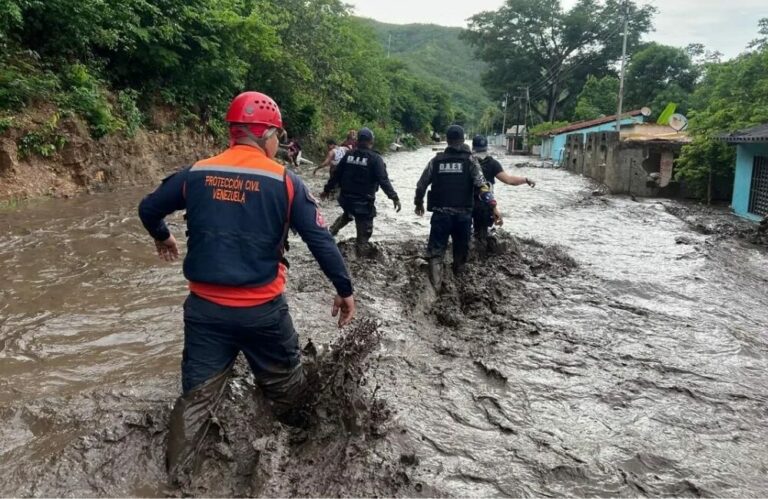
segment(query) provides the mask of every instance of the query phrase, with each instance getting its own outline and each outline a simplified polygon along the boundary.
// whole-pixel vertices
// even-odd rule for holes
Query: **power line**
[[[576,57],[562,73],[552,74],[552,71],[558,63],[556,62],[546,69],[545,74],[534,83],[529,85],[531,87],[534,98],[542,95],[548,91],[550,87],[550,80],[554,77],[561,77],[572,72],[587,60],[597,55],[593,53],[584,53]],[[606,36],[606,40],[609,40],[619,33],[622,29],[621,23],[619,26]]]
[[[624,89],[626,58],[627,47],[628,25],[629,12],[628,9],[628,2],[625,0],[624,5],[624,28],[623,39],[622,54],[619,91],[618,98],[618,105],[616,121],[616,131],[620,132],[624,90]]]

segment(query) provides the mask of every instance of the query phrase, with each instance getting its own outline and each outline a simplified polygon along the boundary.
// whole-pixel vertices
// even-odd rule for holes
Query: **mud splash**
[[[5,442],[25,431],[37,437],[35,445],[27,447],[13,462],[3,461],[2,495],[45,496],[63,495],[86,496],[156,495],[268,496],[400,495],[408,489],[401,457],[391,446],[378,444],[392,430],[388,405],[377,396],[377,388],[367,389],[369,363],[379,344],[381,335],[372,321],[359,321],[324,351],[319,352],[310,341],[306,349],[308,369],[318,394],[315,422],[309,430],[290,430],[275,421],[253,382],[245,362],[239,359],[223,400],[212,419],[213,423],[195,461],[194,470],[177,484],[170,484],[164,468],[164,450],[173,389],[158,390],[151,395],[129,389],[79,397],[45,399],[33,404],[3,409],[3,420],[15,422],[13,430],[2,436]]]

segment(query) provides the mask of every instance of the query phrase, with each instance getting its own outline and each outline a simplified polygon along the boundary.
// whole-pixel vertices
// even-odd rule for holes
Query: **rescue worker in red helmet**
[[[166,461],[172,476],[191,460],[196,446],[207,430],[210,415],[221,397],[236,356],[242,351],[262,392],[269,401],[276,418],[284,424],[302,427],[308,423],[307,402],[310,396],[300,358],[298,336],[293,326],[284,294],[288,267],[284,254],[289,228],[298,232],[336,289],[332,312],[340,328],[352,320],[355,310],[352,285],[344,260],[326,226],[314,199],[300,178],[273,160],[278,149],[282,120],[278,106],[269,96],[256,92],[245,92],[233,100],[226,118],[230,128],[230,147],[215,157],[203,160],[166,178],[156,190],[140,201],[139,214],[143,225],[154,239],[158,255],[168,262],[179,258],[179,246],[163,219],[176,210],[186,210],[188,244],[183,267],[191,291],[184,304],[184,347],[182,365],[182,394],[172,411]]]

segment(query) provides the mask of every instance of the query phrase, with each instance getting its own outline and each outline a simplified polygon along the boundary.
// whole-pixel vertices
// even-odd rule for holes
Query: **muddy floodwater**
[[[380,193],[372,258],[356,259],[345,240],[354,236],[352,224],[339,237],[354,277],[361,321],[340,334],[329,317],[333,291],[298,238],[292,241],[288,297],[296,325],[320,379],[317,424],[308,432],[289,431],[272,420],[245,369],[239,366],[199,456],[196,471],[182,484],[168,485],[163,463],[167,416],[180,387],[182,304],[186,291],[180,264],[160,263],[136,216],[136,206],[145,189],[37,202],[0,216],[0,496],[252,495],[505,496],[766,496],[768,483],[768,252],[743,241],[704,235],[669,213],[670,201],[592,195],[596,185],[562,170],[514,167],[522,158],[500,157],[506,169],[536,179],[538,188],[497,186],[506,252],[488,263],[473,261],[461,280],[449,279],[439,297],[429,288],[422,257],[430,222],[411,214],[415,182],[433,152],[428,148],[387,157],[389,173],[405,207],[399,215]],[[330,200],[322,207],[328,220],[339,213]],[[183,236],[182,218],[171,218],[176,236]],[[309,177],[314,192],[321,189],[320,179]]]

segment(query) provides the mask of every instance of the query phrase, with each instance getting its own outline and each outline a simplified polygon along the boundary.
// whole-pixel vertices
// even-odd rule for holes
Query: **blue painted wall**
[[[737,158],[733,192],[732,207],[733,211],[738,215],[748,218],[758,220],[762,218],[748,212],[751,187],[753,166],[755,156],[768,156],[768,143],[756,143],[754,144],[737,144]]]
[[[615,131],[615,121],[561,134],[551,137],[551,148],[542,147],[542,158],[550,159],[558,163],[562,162],[564,149],[568,135],[576,133],[584,134],[586,140],[586,133],[605,131]],[[644,116],[636,116],[626,118],[621,121],[621,125],[627,125],[644,122]],[[543,144],[549,139],[545,138]],[[549,153],[546,156],[545,151]]]

